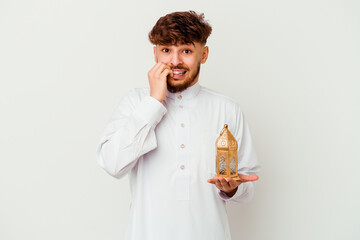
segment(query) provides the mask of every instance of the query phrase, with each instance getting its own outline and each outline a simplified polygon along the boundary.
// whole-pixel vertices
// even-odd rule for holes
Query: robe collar
[[[188,100],[193,98],[197,96],[200,91],[200,87],[199,82],[198,80],[193,86],[189,87],[186,89],[180,92],[175,93],[171,93],[171,92],[167,90],[166,97],[174,100],[177,99]]]

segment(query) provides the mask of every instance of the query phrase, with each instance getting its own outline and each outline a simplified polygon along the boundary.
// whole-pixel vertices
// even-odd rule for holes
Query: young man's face
[[[197,82],[199,77],[200,65],[206,62],[208,54],[208,47],[196,42],[194,44],[170,45],[155,45],[154,50],[155,62],[161,62],[169,66],[173,72],[173,76],[171,78],[170,74],[167,79],[167,87],[170,92],[177,92],[182,91],[189,87],[193,85]]]

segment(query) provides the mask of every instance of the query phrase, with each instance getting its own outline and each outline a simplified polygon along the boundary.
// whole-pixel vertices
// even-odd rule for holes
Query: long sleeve
[[[250,132],[248,126],[240,109],[237,109],[237,116],[236,123],[237,129],[235,129],[235,137],[238,142],[238,173],[246,175],[257,174],[260,170],[260,166],[258,162],[256,154],[253,146]],[[241,184],[238,188],[234,196],[230,197],[223,192],[219,191],[219,196],[224,200],[228,202],[245,203],[249,202],[253,198],[256,182],[247,182]]]
[[[141,156],[157,147],[157,142],[155,134],[155,128],[167,111],[163,104],[153,98],[148,93],[141,92],[141,89],[134,89],[129,92],[120,103],[113,114],[104,131],[97,149],[97,158],[99,165],[111,175],[117,178],[120,178],[128,173],[134,167]]]

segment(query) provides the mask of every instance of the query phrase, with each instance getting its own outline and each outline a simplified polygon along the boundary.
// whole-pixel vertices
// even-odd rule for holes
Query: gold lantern
[[[217,154],[216,157],[216,164],[217,176],[226,178],[230,177],[236,180],[241,180],[238,176],[238,156],[237,154],[238,144],[235,138],[228,129],[228,125],[226,123],[219,136],[216,141]]]

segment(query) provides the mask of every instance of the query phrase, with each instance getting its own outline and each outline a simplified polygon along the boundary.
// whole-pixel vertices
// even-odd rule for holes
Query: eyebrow
[[[186,46],[191,46],[192,45],[195,49],[196,47],[194,43],[190,43],[188,44],[182,44],[172,45],[174,44],[168,45],[162,45],[160,44],[157,46],[162,47],[169,47],[173,46],[180,47],[181,45]]]

